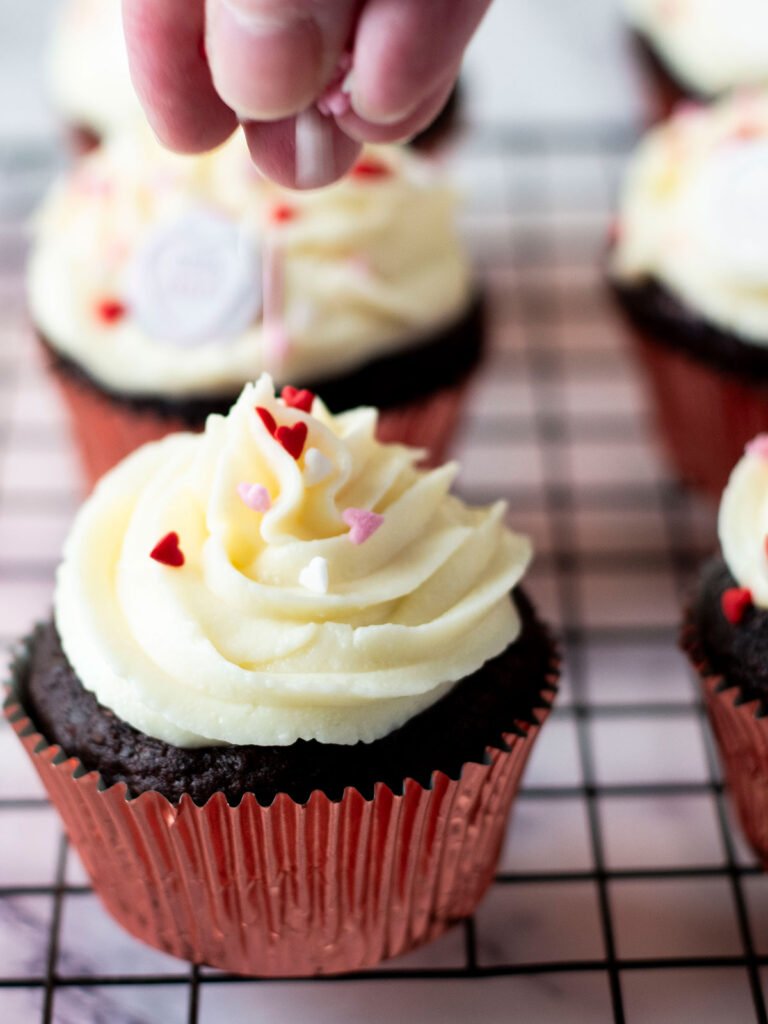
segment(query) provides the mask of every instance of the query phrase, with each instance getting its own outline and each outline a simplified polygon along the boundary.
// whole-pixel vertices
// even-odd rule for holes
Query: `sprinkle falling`
[[[353,545],[360,545],[366,541],[380,528],[384,521],[384,516],[369,510],[349,507],[342,514],[342,519],[351,528],[347,538]]]
[[[329,587],[329,577],[328,564],[326,559],[317,555],[302,569],[299,575],[299,582],[304,588],[316,593],[327,594]]]
[[[304,472],[304,480],[305,486],[313,486],[323,481],[329,476],[333,469],[333,465],[330,459],[318,449],[313,447],[306,450],[304,463],[305,467]]]
[[[277,203],[271,208],[269,216],[271,221],[276,224],[285,223],[292,221],[298,217],[298,211],[296,207],[286,203]]]
[[[267,490],[264,486],[256,483],[241,482],[237,486],[237,493],[242,502],[250,509],[256,512],[267,512],[271,507],[271,499]]]
[[[751,591],[747,588],[741,587],[734,587],[724,590],[721,596],[721,608],[724,616],[730,624],[736,625],[741,622],[747,610],[753,603]]]
[[[361,159],[354,165],[350,173],[352,177],[372,180],[391,176],[391,171],[388,165],[384,162],[374,157],[369,156]]]
[[[300,458],[307,438],[308,430],[306,423],[302,422],[298,422],[291,426],[282,426],[278,427],[274,435],[276,440],[280,443],[285,450],[297,460]]]
[[[154,560],[164,565],[171,567],[180,567],[184,565],[185,561],[185,557],[180,547],[179,534],[173,531],[165,535],[155,546],[150,553],[150,557]]]

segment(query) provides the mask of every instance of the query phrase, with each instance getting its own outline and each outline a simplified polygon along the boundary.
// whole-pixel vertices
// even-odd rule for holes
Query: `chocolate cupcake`
[[[712,99],[737,89],[755,86],[768,86],[768,6],[761,0],[623,0],[625,15],[636,34],[658,92],[662,109],[668,114],[681,99]]]
[[[748,445],[747,450],[733,472],[722,497],[719,516],[719,531],[722,553],[704,568],[683,629],[683,645],[701,678],[708,715],[716,737],[727,783],[735,800],[744,830],[764,864],[768,865],[768,677],[768,489],[768,435],[761,435]]]
[[[6,712],[37,768],[106,907],[130,932],[175,955],[238,972],[277,975],[325,973],[365,967],[424,942],[472,911],[493,877],[509,808],[532,744],[556,690],[557,658],[551,639],[518,586],[530,559],[530,544],[504,527],[505,506],[472,509],[448,493],[457,466],[417,470],[418,451],[376,441],[376,411],[364,408],[334,416],[310,393],[287,388],[279,401],[267,376],[245,390],[227,417],[210,416],[203,434],[178,434],[142,448],[104,477],[76,519],[57,578],[54,619],[34,631],[15,667]]]
[[[268,368],[278,381],[322,388],[334,410],[370,403],[383,407],[382,436],[426,447],[438,460],[458,417],[462,384],[479,356],[483,339],[482,308],[455,226],[455,195],[436,169],[402,148],[370,149],[342,182],[318,192],[292,193],[257,176],[240,138],[203,157],[182,157],[163,150],[145,129],[136,129],[89,156],[53,189],[39,215],[29,266],[30,310],[69,408],[88,478],[92,481],[136,446],[176,429],[201,429],[209,412],[225,411],[253,374]]]
[[[768,94],[735,97],[711,108],[688,109],[650,133],[634,158],[627,174],[610,261],[610,278],[649,383],[660,432],[675,469],[682,478],[718,497],[748,438],[768,427]]]

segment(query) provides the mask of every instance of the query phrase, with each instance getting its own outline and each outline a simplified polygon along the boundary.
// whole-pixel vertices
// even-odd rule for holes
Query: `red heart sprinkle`
[[[99,318],[106,323],[111,324],[116,322],[123,318],[126,312],[126,308],[124,304],[118,300],[106,298],[97,303],[96,312]]]
[[[368,178],[375,178],[386,177],[390,175],[391,171],[388,165],[382,161],[372,157],[367,157],[358,161],[353,167],[350,173],[353,177]]]
[[[297,460],[300,458],[302,452],[307,438],[308,430],[306,423],[302,422],[298,422],[291,426],[282,426],[278,427],[275,435],[276,440],[283,446],[283,448]]]
[[[294,219],[298,216],[298,212],[296,208],[286,203],[281,204],[275,204],[270,211],[270,219],[275,223],[283,223],[288,222]]]
[[[156,561],[162,564],[173,567],[180,567],[184,565],[185,559],[184,555],[179,546],[179,535],[174,531],[167,534],[157,543],[150,553],[150,557]]]
[[[298,389],[287,384],[282,390],[281,396],[286,405],[293,408],[297,408],[307,413],[311,412],[312,407],[315,396],[309,389]]]
[[[255,407],[255,411],[259,416],[269,433],[274,437],[277,427],[276,421],[267,408],[263,407]]]
[[[740,587],[733,587],[725,590],[721,596],[721,606],[723,614],[728,622],[735,625],[740,623],[747,609],[752,603],[752,594],[748,588]]]

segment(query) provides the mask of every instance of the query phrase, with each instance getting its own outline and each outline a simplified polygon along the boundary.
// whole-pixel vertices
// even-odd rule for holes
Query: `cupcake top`
[[[694,92],[703,96],[713,96],[736,87],[768,83],[768,5],[762,0],[624,0],[625,11],[631,24],[645,36],[678,81]]]
[[[416,343],[455,320],[467,308],[472,293],[469,268],[455,228],[455,195],[433,168],[407,150],[391,147],[368,150],[344,181],[318,192],[292,193],[259,177],[239,136],[212,153],[191,158],[166,152],[143,127],[120,135],[83,161],[53,188],[38,217],[29,268],[28,289],[33,320],[46,341],[104,387],[122,394],[171,398],[235,396],[244,384],[266,368],[278,379],[314,382],[356,369],[372,358]],[[265,267],[268,293],[262,294]]]
[[[505,504],[473,509],[448,493],[458,467],[453,463],[431,471],[418,470],[419,450],[376,442],[376,410],[364,407],[334,417],[312,393],[286,388],[279,400],[267,375],[246,387],[227,416],[209,416],[204,434],[177,434],[141,448],[103,478],[76,518],[56,581],[55,618],[65,654],[83,685],[120,718],[146,734],[181,747],[220,744],[286,745],[301,739],[344,744],[373,741],[393,731],[509,646],[521,629],[510,594],[529,564],[530,543],[504,527]]]
[[[631,285],[653,281],[663,286],[684,305],[718,327],[757,345],[768,345],[768,93],[741,95],[710,108],[688,107],[648,135],[630,164],[623,191],[611,264],[612,274],[619,283]]]
[[[142,117],[141,108],[131,82],[122,25],[120,0],[65,0],[56,22],[48,54],[48,73],[51,94],[57,109],[72,124],[89,130],[100,136],[106,136],[131,124]]]
[[[734,581],[742,591],[741,600],[763,609],[768,609],[768,433],[754,439],[746,448],[745,453],[734,469],[722,497],[719,513],[718,530],[723,558]],[[731,594],[730,601],[737,599]]]

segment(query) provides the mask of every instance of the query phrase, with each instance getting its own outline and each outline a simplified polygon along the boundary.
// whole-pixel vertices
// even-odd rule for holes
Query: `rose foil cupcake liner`
[[[718,500],[734,465],[743,453],[745,444],[759,433],[768,430],[768,387],[722,371],[681,351],[654,340],[635,327],[631,333],[637,356],[645,372],[659,434],[673,468],[682,480],[704,491]]]
[[[493,879],[510,808],[532,747],[558,685],[559,659],[555,652],[541,689],[542,705],[503,738],[503,748],[488,746],[483,763],[466,762],[458,779],[434,771],[429,788],[407,778],[400,793],[378,783],[370,799],[350,787],[337,802],[317,790],[301,805],[282,793],[267,807],[249,793],[234,807],[218,792],[201,807],[185,796],[175,805],[155,791],[131,798],[124,783],[107,786],[102,778],[44,738],[24,711],[17,688],[27,659],[22,651],[3,710],[32,761],[105,908],[129,932],[150,945],[183,959],[240,974],[280,977],[332,974],[364,969],[429,941],[472,912]]]
[[[681,645],[700,678],[707,715],[715,737],[726,782],[737,809],[743,830],[764,866],[768,869],[768,717],[761,713],[761,703],[758,699],[744,700],[738,686],[729,682],[723,675],[714,671],[702,649],[695,627],[689,613],[684,624],[681,637]]]

